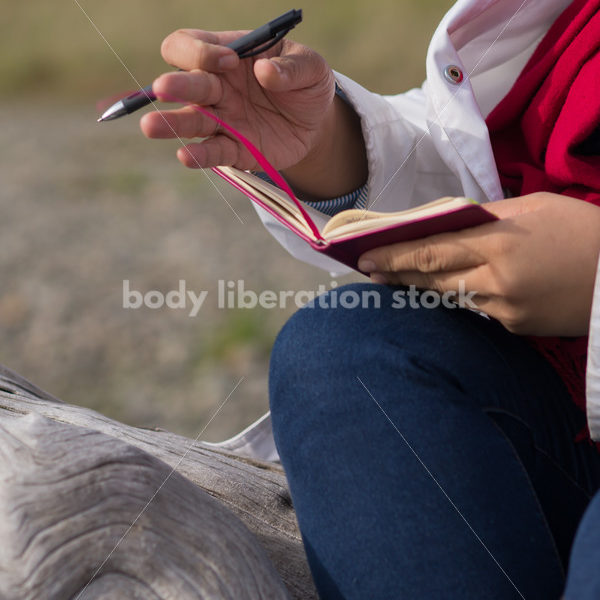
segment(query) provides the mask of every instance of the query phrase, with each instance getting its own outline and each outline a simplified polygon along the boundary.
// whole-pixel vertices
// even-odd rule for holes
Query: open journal
[[[220,125],[222,129],[243,144],[263,170],[276,185],[272,185],[252,173],[229,167],[216,167],[212,170],[242,192],[315,249],[356,270],[359,257],[368,250],[393,243],[421,238],[439,233],[458,230],[493,221],[498,219],[477,203],[466,198],[446,197],[412,209],[391,213],[382,213],[360,210],[342,211],[330,219],[321,231],[310,216],[310,204],[299,200],[285,180],[260,151],[241,133],[207,109],[195,104],[187,104],[191,108]]]
[[[355,209],[341,211],[329,220],[320,231],[310,216],[310,203],[304,203],[295,197],[289,188],[285,191],[249,172],[229,167],[218,167],[213,170],[252,200],[261,206],[288,228],[302,238],[315,249],[357,270],[358,259],[365,252],[373,248],[398,242],[412,240],[447,231],[454,231],[496,220],[495,216],[474,201],[463,197],[444,197],[421,206],[398,212],[386,213]]]

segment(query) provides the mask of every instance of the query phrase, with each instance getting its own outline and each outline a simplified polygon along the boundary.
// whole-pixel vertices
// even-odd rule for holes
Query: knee
[[[383,286],[368,284],[350,284],[330,291],[320,296],[295,313],[281,330],[273,346],[270,362],[269,387],[271,410],[275,418],[283,409],[288,416],[289,410],[302,410],[302,404],[320,395],[319,389],[325,394],[327,380],[331,380],[343,368],[348,368],[362,351],[361,340],[381,305],[381,301],[374,301],[375,296]]]
[[[429,356],[432,336],[438,339],[449,328],[442,326],[448,316],[439,311],[397,306],[394,298],[395,288],[372,284],[350,284],[330,291],[320,296],[293,315],[280,332],[272,351],[270,369],[270,387],[271,409],[274,413],[283,407],[286,411],[299,410],[302,402],[317,398],[325,403],[328,388],[327,384],[371,368],[394,370],[403,355]]]
[[[369,284],[350,284],[329,291],[319,296],[295,313],[288,321],[279,333],[271,352],[270,375],[271,381],[277,382],[282,376],[289,380],[297,373],[304,374],[313,369],[326,372],[330,362],[340,362],[345,354],[355,350],[360,341],[360,337],[373,323],[374,313],[381,308],[381,286]]]
[[[289,380],[299,368],[303,377],[313,369],[321,373],[333,372],[340,364],[363,364],[393,359],[400,352],[408,351],[429,356],[433,339],[438,344],[454,340],[458,330],[462,328],[456,313],[468,311],[450,310],[443,307],[430,308],[425,306],[408,305],[404,300],[404,289],[372,284],[355,283],[333,289],[320,296],[294,314],[281,331],[273,347],[271,358],[271,379],[276,383],[283,376]]]
[[[297,312],[285,325],[274,344],[271,357],[269,387],[273,422],[293,419],[309,411],[326,409],[334,413],[346,400],[342,382],[364,374],[382,384],[411,378],[429,385],[432,373],[449,373],[453,378],[465,370],[464,350],[482,346],[481,337],[466,321],[484,320],[469,311],[439,307],[412,306],[397,302],[397,294],[402,289],[372,284],[351,284],[330,291]],[[468,368],[465,378],[472,377]]]

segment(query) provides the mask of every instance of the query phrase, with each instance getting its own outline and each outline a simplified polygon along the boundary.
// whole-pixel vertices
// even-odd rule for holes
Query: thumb
[[[502,200],[486,203],[483,205],[486,210],[501,219],[505,219],[516,216],[535,211],[541,208],[540,203],[536,201],[535,197],[536,195],[529,196],[521,196],[509,198]]]
[[[333,85],[333,73],[323,58],[314,52],[307,49],[305,52],[274,57],[269,59],[260,59],[255,62],[254,73],[260,85],[271,92],[288,92],[307,88]]]

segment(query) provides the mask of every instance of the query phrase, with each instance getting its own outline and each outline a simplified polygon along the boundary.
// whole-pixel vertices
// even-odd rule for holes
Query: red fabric
[[[578,152],[578,145],[591,135],[600,123],[600,0],[575,0],[556,21],[541,42],[508,94],[488,117],[487,123],[501,182],[515,196],[541,191],[559,193],[600,205],[600,156],[586,156]],[[561,376],[577,405],[585,410],[585,378],[587,337],[575,338],[530,338],[531,342],[551,363]]]

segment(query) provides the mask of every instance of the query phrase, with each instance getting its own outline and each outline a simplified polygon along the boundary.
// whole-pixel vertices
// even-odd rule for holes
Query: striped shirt
[[[344,210],[351,209],[364,209],[367,207],[368,191],[368,185],[366,184],[347,194],[331,199],[307,202],[309,206],[328,216],[332,216]],[[268,175],[263,172],[257,171],[253,171],[254,174],[270,184],[274,185]]]

